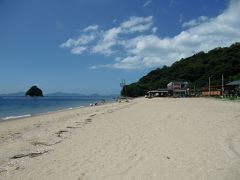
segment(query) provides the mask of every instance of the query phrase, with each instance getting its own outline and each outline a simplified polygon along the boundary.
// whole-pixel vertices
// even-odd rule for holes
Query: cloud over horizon
[[[208,51],[216,47],[222,47],[231,45],[232,43],[240,41],[240,15],[239,11],[240,7],[240,0],[232,0],[227,9],[217,16],[213,18],[209,18],[205,16],[201,16],[195,19],[182,23],[183,31],[172,37],[161,37],[156,34],[158,27],[154,26],[154,16],[142,17],[133,16],[119,24],[119,25],[106,30],[102,30],[99,25],[92,25],[83,29],[82,32],[78,38],[70,38],[59,46],[62,48],[67,48],[71,49],[71,53],[79,55],[83,53],[96,54],[100,54],[104,56],[108,56],[113,58],[113,62],[106,64],[94,65],[91,69],[102,68],[108,68],[129,70],[159,67],[165,65],[169,65],[178,60],[190,56],[193,52]]]

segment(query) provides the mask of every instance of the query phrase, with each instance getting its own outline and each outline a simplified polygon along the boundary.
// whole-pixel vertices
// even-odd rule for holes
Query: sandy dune
[[[103,106],[84,108],[54,113],[18,120],[0,123],[0,179],[22,179],[26,180],[31,179],[49,179],[53,180],[58,179],[79,180],[83,179],[96,180],[140,180],[178,179],[187,180],[199,179],[210,180],[240,180],[240,102],[234,102],[200,98],[195,99],[187,98],[174,99],[166,98],[147,99],[139,98],[128,102],[107,104]]]

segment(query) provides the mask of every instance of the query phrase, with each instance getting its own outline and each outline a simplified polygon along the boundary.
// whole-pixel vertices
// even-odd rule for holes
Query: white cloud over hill
[[[174,37],[161,37],[156,34],[157,28],[154,24],[154,19],[152,16],[146,17],[131,17],[127,20],[122,22],[118,26],[105,30],[100,29],[98,25],[92,25],[83,29],[82,34],[77,38],[69,39],[59,46],[63,48],[70,48],[72,54],[80,54],[84,53],[99,54],[112,57],[114,61],[108,64],[98,65],[93,66],[92,69],[103,67],[110,68],[130,70],[148,68],[152,68],[171,64],[175,61],[188,56],[192,55],[193,52],[206,51],[216,47],[228,46],[235,42],[240,41],[240,15],[239,11],[240,7],[240,0],[232,0],[226,10],[215,18],[209,18],[205,16],[201,16],[188,22],[184,22],[182,25],[185,29]]]

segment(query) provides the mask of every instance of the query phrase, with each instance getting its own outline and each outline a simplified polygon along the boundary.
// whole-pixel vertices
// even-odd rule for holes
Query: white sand
[[[240,102],[234,102],[200,98],[193,99],[189,98],[173,99],[166,98],[146,99],[140,98],[126,103],[115,103],[102,106],[77,109],[0,123],[0,179],[8,180],[22,179],[26,180],[30,179],[39,180],[46,179],[57,180],[61,179],[76,180],[84,179],[95,180],[140,180],[158,180],[162,179],[181,180],[240,180]],[[26,157],[14,159],[10,158],[21,153]],[[68,132],[56,133],[61,130],[65,130]],[[40,155],[36,153],[44,153]]]

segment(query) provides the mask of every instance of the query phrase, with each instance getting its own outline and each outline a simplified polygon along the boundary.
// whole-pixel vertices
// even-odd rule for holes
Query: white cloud
[[[79,45],[83,45],[87,44],[91,42],[95,39],[95,37],[92,33],[91,35],[81,35],[79,38],[75,39],[70,39],[60,45],[61,48],[70,48],[75,47]]]
[[[96,40],[95,44],[90,47],[88,52],[93,53],[102,54],[108,56],[112,55],[115,51],[112,48],[117,45],[118,45],[120,41],[119,40],[120,36],[130,34],[136,33],[140,33],[151,29],[153,22],[153,18],[152,16],[146,17],[138,17],[134,16],[132,17],[131,17],[127,20],[121,23],[119,26],[111,28],[107,30],[99,30],[99,26],[97,25],[92,25],[87,27],[83,29],[83,34],[78,38],[74,39],[70,39],[60,45],[60,47],[65,48],[75,48],[75,49],[79,46],[81,47],[78,49],[82,49],[84,45],[88,46],[90,42],[91,43],[95,40]],[[70,51],[74,54],[81,54],[79,53],[73,53],[77,51],[73,50]],[[153,31],[156,31],[156,28],[153,28]],[[86,47],[84,51],[87,49]],[[82,50],[81,53],[83,52]]]
[[[138,32],[142,32],[148,30],[152,26],[153,22],[153,18],[152,16],[146,17],[136,17],[134,16],[132,17],[128,20],[122,23],[120,27],[123,31],[123,32],[127,33]]]
[[[81,54],[88,49],[85,47],[76,47],[74,48],[70,51],[74,54]]]
[[[108,64],[98,65],[94,65],[92,69],[101,68],[110,68],[130,70],[148,68],[160,67],[164,65],[170,65],[177,60],[190,56],[193,52],[208,51],[213,48],[228,46],[235,42],[240,42],[240,15],[239,11],[240,7],[240,0],[232,0],[228,8],[215,18],[209,18],[205,16],[202,16],[196,19],[183,23],[185,30],[172,37],[161,37],[155,34],[157,30],[157,27],[153,27],[153,16],[145,17],[132,17],[117,26],[104,31],[102,29],[96,36],[93,43],[85,43],[87,44],[76,43],[77,39],[70,39],[64,43],[63,47],[73,48],[79,47],[86,47],[86,49],[80,51],[81,53],[85,52],[102,54],[113,57],[113,61]]]
[[[91,25],[83,29],[83,32],[94,31],[95,31],[100,27],[97,25]]]
[[[90,69],[97,69],[97,66],[92,66],[90,67],[88,68]]]
[[[201,16],[196,19],[191,20],[187,22],[184,22],[182,26],[182,27],[187,28],[196,26],[201,24],[207,21],[208,19],[209,18],[205,16]]]
[[[65,42],[60,45],[61,48],[69,48],[75,46],[75,44],[76,40],[69,38],[71,39],[69,39]]]
[[[153,1],[150,0],[146,1],[143,5],[143,7],[145,7],[151,4],[151,2]]]
[[[110,48],[115,45],[116,45],[118,36],[121,32],[121,28],[117,27],[118,28],[113,28],[108,30],[103,33],[101,38],[95,46],[93,46],[92,51],[92,53],[96,53],[103,54],[108,56],[112,54],[113,54],[113,50]]]
[[[152,29],[152,33],[156,34],[155,33],[157,32],[158,28],[157,27],[153,27]]]
[[[142,63],[138,56],[129,56],[125,58],[120,61],[117,62],[113,64],[109,64],[108,67],[111,68],[122,69],[129,70],[138,69],[142,67],[142,66],[141,62]]]
[[[92,51],[90,52],[94,53],[103,54],[108,56],[113,54],[114,52],[114,50],[112,50],[112,46],[113,47],[120,44],[119,37],[119,36],[123,35],[130,34],[138,32],[142,32],[146,31],[150,29],[153,23],[152,22],[153,17],[152,16],[146,17],[136,17],[134,16],[121,23],[120,26],[112,28],[103,32],[102,33],[100,38],[96,45],[92,47]]]

